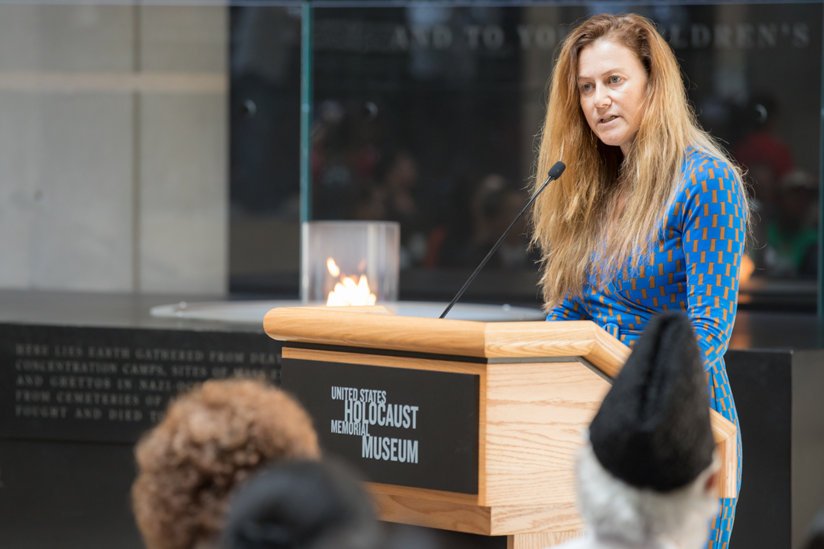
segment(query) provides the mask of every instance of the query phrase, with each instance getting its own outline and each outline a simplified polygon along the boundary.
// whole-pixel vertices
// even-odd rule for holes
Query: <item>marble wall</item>
[[[227,71],[228,11],[222,6],[58,5],[52,4],[0,4],[0,270],[0,288],[153,293],[222,293],[227,285],[228,202]]]

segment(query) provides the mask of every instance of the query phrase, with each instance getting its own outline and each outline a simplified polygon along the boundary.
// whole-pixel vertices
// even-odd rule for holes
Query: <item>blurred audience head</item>
[[[816,516],[809,528],[805,542],[802,547],[804,549],[824,549],[824,509],[821,509]]]
[[[709,402],[700,354],[689,318],[679,313],[663,313],[653,318],[635,345],[630,356],[615,380],[590,426],[587,441],[579,452],[577,467],[579,507],[587,527],[601,538],[619,540],[632,547],[671,543],[682,549],[701,549],[707,543],[710,521],[718,512],[717,486],[719,466],[709,416]]]
[[[132,487],[132,503],[136,521],[148,549],[190,549],[210,547],[223,526],[228,496],[238,484],[262,466],[284,459],[314,459],[319,457],[318,441],[309,416],[298,402],[279,389],[260,379],[209,380],[181,395],[169,404],[164,418],[139,441],[136,448],[138,475]]]
[[[381,532],[370,497],[365,491],[358,476],[340,461],[328,459],[324,461],[293,461],[281,462],[261,470],[240,486],[231,501],[221,541],[221,549],[376,549],[381,546]]]

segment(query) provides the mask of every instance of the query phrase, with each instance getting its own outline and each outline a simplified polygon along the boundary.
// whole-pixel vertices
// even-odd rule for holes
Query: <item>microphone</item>
[[[547,178],[538,190],[534,193],[498,239],[486,255],[481,261],[438,318],[444,318],[466,290],[500,245],[505,237],[527,209],[550,182],[558,178],[565,171],[565,165],[562,161],[558,161],[550,168]]]

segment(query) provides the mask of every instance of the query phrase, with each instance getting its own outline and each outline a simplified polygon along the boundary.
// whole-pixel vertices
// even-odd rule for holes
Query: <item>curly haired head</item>
[[[316,435],[309,416],[301,405],[283,391],[262,381],[246,379],[211,380],[177,397],[169,406],[163,420],[140,440],[136,448],[138,475],[132,487],[132,500],[136,521],[148,549],[190,549],[211,543],[223,526],[228,498],[234,487],[263,465],[285,459],[318,458],[320,453]]]

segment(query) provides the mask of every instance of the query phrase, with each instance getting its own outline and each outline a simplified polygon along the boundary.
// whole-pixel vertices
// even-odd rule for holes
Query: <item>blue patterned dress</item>
[[[689,148],[682,163],[682,176],[677,193],[658,233],[659,238],[637,268],[627,267],[601,289],[591,284],[585,285],[582,298],[567,298],[548,313],[547,320],[592,320],[630,347],[654,314],[670,309],[686,312],[693,324],[709,378],[709,395],[711,406],[726,418],[738,424],[737,414],[723,358],[728,345],[737,309],[738,273],[744,249],[745,215],[741,186],[736,185],[734,173],[725,161]],[[727,548],[731,534],[737,498],[722,498],[720,514],[710,532],[709,547],[716,549]],[[741,459],[741,438],[738,433],[738,484],[740,489]]]

